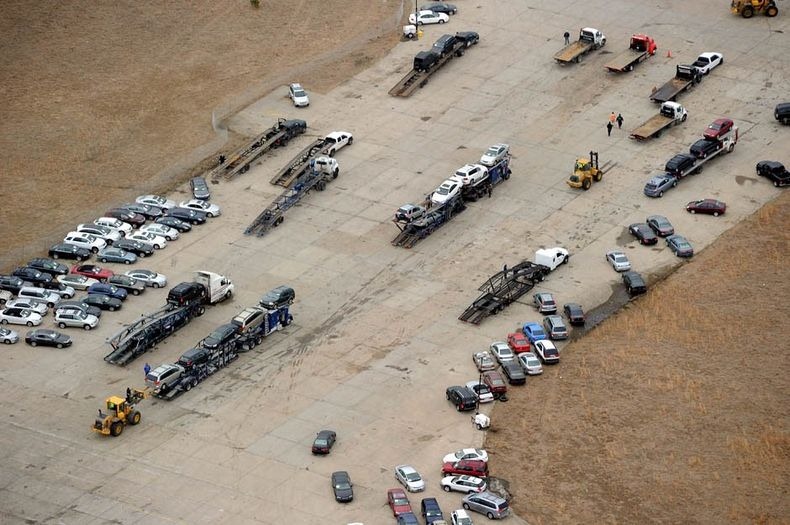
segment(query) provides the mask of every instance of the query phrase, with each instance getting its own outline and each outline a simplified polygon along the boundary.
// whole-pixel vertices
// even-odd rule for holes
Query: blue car
[[[672,188],[677,186],[678,180],[676,176],[670,173],[660,173],[662,174],[657,174],[650,178],[646,184],[643,191],[646,196],[653,197],[662,197],[664,193]]]
[[[122,301],[126,299],[127,295],[127,291],[124,289],[111,284],[101,283],[96,283],[87,288],[88,295],[105,295]]]
[[[540,324],[534,322],[524,323],[523,329],[523,333],[529,340],[533,344],[537,341],[549,339],[548,338],[546,333]]]
[[[127,264],[131,264],[137,262],[137,255],[123,249],[115,247],[107,247],[98,252],[97,257],[98,260],[103,263],[112,262]]]

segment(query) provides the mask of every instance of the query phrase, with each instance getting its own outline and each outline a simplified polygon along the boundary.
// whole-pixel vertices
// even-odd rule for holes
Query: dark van
[[[203,300],[206,295],[206,290],[204,286],[196,282],[183,282],[172,288],[168,293],[167,302],[179,306],[190,304]]]
[[[444,34],[433,45],[432,50],[438,53],[442,56],[452,53],[455,47],[458,42],[458,38],[456,36],[448,34]]]
[[[679,178],[683,177],[688,174],[689,170],[696,164],[696,158],[690,154],[678,154],[671,158],[665,165],[665,171],[670,173]]]
[[[434,51],[422,51],[415,55],[414,60],[413,69],[419,71],[427,71],[433,67],[438,61],[441,56]]]
[[[274,310],[280,307],[292,304],[295,297],[295,293],[293,289],[287,286],[279,286],[266,293],[259,302],[261,306],[269,310]]]
[[[209,357],[209,353],[207,349],[200,347],[196,347],[186,351],[178,360],[177,364],[181,365],[187,372],[195,366],[199,366],[208,363]]]

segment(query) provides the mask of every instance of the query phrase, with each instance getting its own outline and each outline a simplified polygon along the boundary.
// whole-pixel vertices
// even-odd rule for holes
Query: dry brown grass
[[[512,396],[510,402],[495,409],[493,422],[506,421],[485,443],[492,452],[492,471],[511,482],[515,510],[534,523],[787,523],[790,516],[790,366],[788,355],[790,298],[790,237],[785,226],[790,220],[790,195],[786,191],[640,298],[563,351],[563,362]],[[526,423],[512,415],[530,413]]]

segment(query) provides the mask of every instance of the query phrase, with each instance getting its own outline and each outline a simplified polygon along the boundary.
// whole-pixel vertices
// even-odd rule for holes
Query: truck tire
[[[326,183],[323,179],[316,184],[316,189],[319,191],[324,191],[326,188]]]
[[[116,421],[111,424],[110,429],[110,434],[115,437],[120,436],[123,431],[123,427],[124,427],[123,423],[120,421]]]
[[[141,419],[141,414],[138,410],[135,410],[131,411],[128,418],[127,419],[130,425],[136,425],[140,423]]]
[[[332,178],[335,179],[338,177],[339,173],[339,169],[337,168],[336,167],[332,173]]]
[[[582,182],[582,187],[585,191],[590,189],[591,185],[590,179],[588,178]]]
[[[687,114],[684,114],[681,119],[681,122],[685,122],[687,119]]]
[[[750,18],[754,15],[754,11],[752,5],[748,5],[743,7],[742,13],[741,13],[743,18]]]
[[[202,316],[205,312],[205,308],[202,306],[201,306],[197,309],[196,314],[197,317]]]
[[[280,216],[282,217],[277,218],[275,221],[274,225],[275,227],[280,225],[284,220],[284,217]]]
[[[602,179],[603,173],[599,171],[594,177],[594,178],[596,182],[600,182]]]
[[[766,11],[766,16],[770,17],[774,17],[778,15],[778,8],[775,6],[769,6]],[[722,62],[723,64],[723,59]]]

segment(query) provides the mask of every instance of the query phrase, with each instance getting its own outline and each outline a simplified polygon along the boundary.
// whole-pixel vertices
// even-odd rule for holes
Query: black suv
[[[238,332],[238,326],[232,323],[228,323],[222,325],[215,330],[201,342],[201,346],[210,349],[216,349],[229,342]]]
[[[779,121],[784,124],[790,124],[790,102],[778,104],[775,108],[774,115],[775,119]]]
[[[52,259],[40,257],[29,260],[27,264],[28,267],[36,269],[40,271],[55,275],[65,275],[69,273],[69,267],[63,264],[59,263]]]
[[[721,149],[722,143],[714,139],[699,139],[690,146],[689,151],[694,156],[699,159],[703,159]]]
[[[259,304],[263,307],[269,310],[274,310],[283,306],[289,305],[293,303],[295,297],[295,293],[293,289],[287,286],[280,286],[268,292],[260,299]]]
[[[467,48],[478,43],[479,41],[479,35],[477,32],[469,31],[465,31],[463,32],[457,32],[455,36],[459,40],[463,42]]]
[[[622,278],[628,292],[631,296],[645,293],[647,290],[647,285],[639,273],[632,271],[627,271],[622,274]]]
[[[210,356],[209,352],[206,348],[196,347],[186,351],[178,360],[177,364],[183,367],[188,372],[194,367],[204,365],[208,363]]]
[[[449,386],[446,391],[446,396],[449,401],[452,402],[458,411],[465,411],[474,410],[477,406],[477,399],[474,393],[465,386]]]
[[[690,169],[696,164],[696,158],[690,154],[678,154],[671,158],[665,165],[665,171],[666,171],[680,178],[686,175]]]
[[[21,288],[27,286],[32,286],[33,283],[26,281],[21,278],[16,276],[6,275],[0,275],[0,289],[9,291],[14,294],[18,294]]]
[[[206,295],[206,290],[204,286],[196,282],[182,282],[171,289],[168,294],[167,298],[167,302],[174,305],[181,306],[201,301]]]
[[[421,51],[415,55],[413,65],[413,69],[417,71],[427,71],[433,67],[437,63],[440,58],[439,54],[433,51]]]
[[[774,161],[760,161],[756,166],[757,175],[766,177],[773,182],[774,186],[778,187],[790,184],[790,173],[782,163]]]
[[[444,34],[434,43],[432,49],[436,52],[443,56],[453,52],[458,40],[454,35]]]
[[[526,374],[520,365],[517,360],[503,362],[501,367],[502,371],[510,385],[522,385],[526,383]]]

